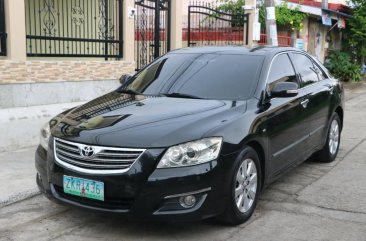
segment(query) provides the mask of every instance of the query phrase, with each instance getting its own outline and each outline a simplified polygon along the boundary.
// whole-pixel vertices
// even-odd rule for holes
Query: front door
[[[294,97],[280,98],[274,98],[270,99],[269,107],[266,111],[265,115],[267,116],[267,133],[269,141],[270,164],[273,171],[272,175],[275,176],[293,164],[304,159],[306,154],[308,137],[309,135],[309,128],[307,124],[307,113],[305,109],[308,94],[306,90],[300,87],[293,65],[290,60],[288,54],[280,54],[274,58],[270,70],[267,82],[267,91],[270,92],[274,85],[279,82],[293,82],[299,84],[298,95]]]
[[[333,83],[315,62],[306,55],[301,53],[291,53],[291,58],[293,61],[300,77],[301,77],[301,86],[311,93],[309,96],[309,102],[307,107],[309,114],[309,123],[308,123],[310,131],[309,144],[309,151],[311,152],[315,149],[323,146],[327,132],[327,125],[329,117],[333,87]]]

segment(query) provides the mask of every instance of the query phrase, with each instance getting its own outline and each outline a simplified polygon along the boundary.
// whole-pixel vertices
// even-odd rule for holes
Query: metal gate
[[[188,27],[186,36],[187,46],[191,47],[194,46],[217,45],[243,45],[248,44],[248,31],[249,33],[248,24],[249,14],[225,12],[221,11],[220,8],[208,3],[195,2],[193,5],[188,6]]]
[[[111,58],[122,58],[123,49],[122,28],[122,0],[26,0],[26,22],[27,56],[32,57],[102,57],[106,59]]]
[[[135,51],[136,69],[139,70],[154,59],[164,54],[170,50],[170,26],[171,22],[170,17],[170,0],[136,0],[135,3],[136,10],[135,21]]]
[[[5,13],[4,4],[4,0],[0,0],[0,56],[6,56],[7,52],[6,39],[7,37],[5,25]]]

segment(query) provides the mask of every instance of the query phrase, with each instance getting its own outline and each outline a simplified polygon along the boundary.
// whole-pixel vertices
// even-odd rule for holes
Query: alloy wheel
[[[249,159],[245,159],[241,164],[238,170],[236,175],[235,194],[235,200],[238,210],[243,213],[247,212],[253,204],[256,196],[257,188],[257,169],[255,164],[253,160]]]
[[[337,151],[339,143],[339,126],[338,121],[334,119],[331,124],[330,130],[329,133],[329,150],[331,155],[335,155],[335,154]]]

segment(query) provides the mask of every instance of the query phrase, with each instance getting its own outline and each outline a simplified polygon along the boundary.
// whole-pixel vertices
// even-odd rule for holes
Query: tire
[[[334,113],[330,122],[327,134],[327,137],[326,142],[323,148],[315,154],[315,159],[320,162],[329,163],[334,161],[338,153],[341,137],[341,122],[338,114]],[[337,130],[333,129],[336,128]]]
[[[241,224],[248,220],[252,215],[256,207],[261,189],[261,165],[257,153],[253,148],[245,146],[236,159],[234,164],[230,171],[229,176],[231,177],[228,186],[228,194],[229,196],[224,213],[215,219],[222,223],[230,225],[236,225]],[[243,174],[245,165],[247,168],[247,175]],[[239,203],[240,193],[242,194],[242,201]],[[253,193],[254,188],[255,189],[254,196]]]

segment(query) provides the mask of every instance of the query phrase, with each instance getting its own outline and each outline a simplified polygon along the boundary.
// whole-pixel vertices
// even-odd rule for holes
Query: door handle
[[[302,108],[306,108],[309,102],[309,99],[306,99],[300,102],[300,104],[304,107]]]

